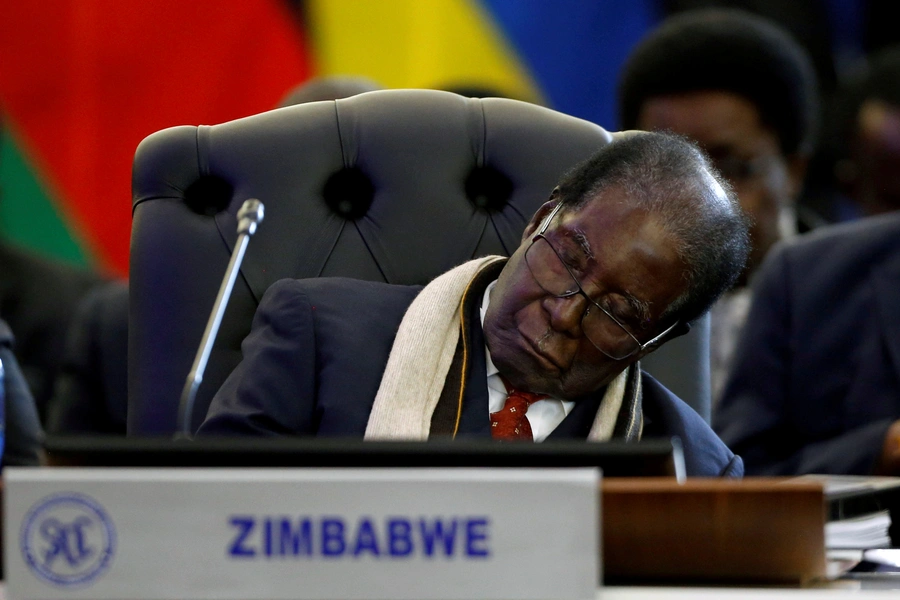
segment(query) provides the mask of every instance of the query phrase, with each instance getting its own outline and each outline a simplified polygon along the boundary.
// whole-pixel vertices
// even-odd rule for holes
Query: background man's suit
[[[4,466],[37,466],[40,462],[40,455],[43,439],[43,435],[34,401],[12,350],[14,343],[13,333],[4,320],[0,319],[0,359],[5,375],[0,385],[0,398],[3,404],[0,414],[0,438],[3,442],[0,464]]]
[[[52,400],[48,408],[46,429],[49,434],[70,433],[95,433],[124,435],[126,431],[128,328],[129,299],[127,282],[114,281],[94,286],[80,302],[70,327]]]
[[[282,434],[362,437],[396,332],[404,313],[421,288],[417,286],[399,286],[353,280],[325,279],[283,280],[269,287],[255,316],[252,331],[241,346],[244,358],[214,398],[199,434]],[[742,475],[742,463],[716,437],[699,415],[648,375],[642,374],[645,437],[678,435],[683,440],[687,475]],[[478,317],[469,319],[472,336],[471,353],[458,436],[490,436],[483,337]],[[603,391],[581,400],[549,437],[585,437],[591,426]],[[484,287],[472,293],[480,299]]]
[[[822,230],[776,248],[768,257],[755,283],[753,303],[737,354],[735,367],[713,424],[717,432],[732,449],[742,455],[749,474],[840,473],[870,473],[881,451],[883,439],[890,424],[900,417],[900,215],[892,214]]]

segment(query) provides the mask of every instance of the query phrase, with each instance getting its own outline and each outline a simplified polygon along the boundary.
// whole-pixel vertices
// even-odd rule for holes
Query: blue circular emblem
[[[34,574],[46,582],[65,587],[79,586],[91,583],[109,568],[117,545],[113,522],[100,504],[88,496],[74,493],[63,493],[49,496],[36,503],[25,516],[20,533],[20,547],[24,560]]]

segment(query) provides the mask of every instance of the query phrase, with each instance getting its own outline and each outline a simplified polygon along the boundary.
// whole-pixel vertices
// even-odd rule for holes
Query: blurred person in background
[[[812,473],[900,475],[900,280],[900,212],[895,212],[823,228],[775,246],[767,258],[755,282],[751,311],[736,351],[734,368],[712,423],[727,445],[744,458],[748,475],[788,475]]]
[[[745,321],[750,301],[748,282],[773,244],[799,230],[795,201],[801,189],[816,130],[819,101],[815,73],[807,53],[785,30],[761,17],[737,10],[708,9],[685,12],[669,18],[642,40],[625,63],[618,88],[620,123],[623,129],[666,130],[686,136],[698,142],[711,157],[715,166],[732,183],[744,210],[752,220],[751,239],[753,245],[748,266],[736,286],[715,305],[711,312],[711,379],[713,410],[720,398],[740,330]]]
[[[40,452],[43,436],[35,404],[12,350],[14,343],[14,337],[7,323],[0,319],[0,453],[2,466],[34,466],[40,463]]]
[[[726,443],[745,458],[748,473],[756,475],[787,475],[808,473],[879,474],[900,475],[900,233],[900,92],[900,51],[895,46],[874,56],[868,69],[841,91],[836,132],[825,140],[833,150],[836,187],[856,215],[877,215],[857,222],[818,230],[805,239],[774,248],[755,283],[750,315],[735,356],[735,363],[713,424]]]
[[[835,195],[834,204],[840,207],[837,217],[841,221],[900,209],[900,112],[900,46],[891,46],[874,55],[839,89],[823,130],[822,152],[830,170],[829,189],[822,192]]]
[[[99,274],[41,255],[34,251],[12,244],[0,234],[0,313],[16,336],[15,355],[36,403],[43,424],[52,394],[54,381],[60,369],[66,333],[80,300],[85,293],[104,279]],[[5,190],[0,190],[0,203],[2,203]],[[0,122],[0,136],[4,135],[2,122]]]
[[[50,434],[92,433],[122,435],[126,434],[127,394],[128,317],[129,309],[127,281],[113,281],[95,287],[86,294],[80,303],[68,332],[60,372],[55,382],[53,398],[48,408],[45,429]]]
[[[41,256],[28,250],[14,246],[0,239],[0,313],[17,335],[15,354],[34,397],[43,423],[52,396],[54,382],[60,370],[67,332],[81,297],[104,279],[98,274]]]

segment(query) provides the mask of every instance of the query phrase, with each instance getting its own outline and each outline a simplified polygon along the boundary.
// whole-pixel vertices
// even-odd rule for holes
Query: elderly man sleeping
[[[509,259],[489,256],[462,264],[424,286],[403,286],[336,278],[279,281],[266,292],[242,347],[243,359],[215,396],[198,435],[264,435],[349,436],[370,439],[420,439],[475,436],[540,441],[549,438],[580,438],[594,441],[676,435],[682,438],[688,475],[741,476],[743,464],[713,433],[699,415],[639,367],[639,359],[686,331],[732,285],[745,263],[749,247],[746,221],[730,189],[696,146],[678,136],[638,132],[614,142],[566,175],[527,225],[520,246]]]

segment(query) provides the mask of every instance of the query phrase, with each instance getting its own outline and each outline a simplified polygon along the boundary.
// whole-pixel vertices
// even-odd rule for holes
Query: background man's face
[[[750,232],[753,245],[746,273],[752,272],[760,263],[771,246],[780,239],[793,219],[792,203],[800,184],[788,167],[788,162],[781,152],[778,138],[773,130],[763,124],[757,109],[749,100],[732,93],[709,91],[656,97],[644,102],[636,125],[643,130],[666,130],[683,135],[697,142],[708,154],[716,166],[732,184],[743,209],[753,220]]]
[[[684,265],[676,253],[671,239],[653,217],[630,206],[619,188],[610,188],[599,193],[593,201],[578,211],[560,210],[545,235],[566,261],[588,295],[615,315],[643,343],[660,332],[659,318],[669,305],[686,290]],[[580,295],[557,299],[543,291],[530,272],[524,257],[541,220],[550,211],[542,209],[527,227],[522,243],[503,270],[493,291],[484,323],[485,338],[493,361],[501,373],[516,387],[565,399],[574,399],[603,387],[641,354],[617,362],[603,354],[581,332],[581,321],[587,301]],[[628,294],[646,304],[650,311],[642,317],[627,299]]]
[[[877,100],[869,100],[863,104],[858,114],[856,135],[852,145],[852,156],[858,171],[850,191],[851,196],[859,203],[866,214],[876,214],[900,209],[900,123],[900,108]]]

